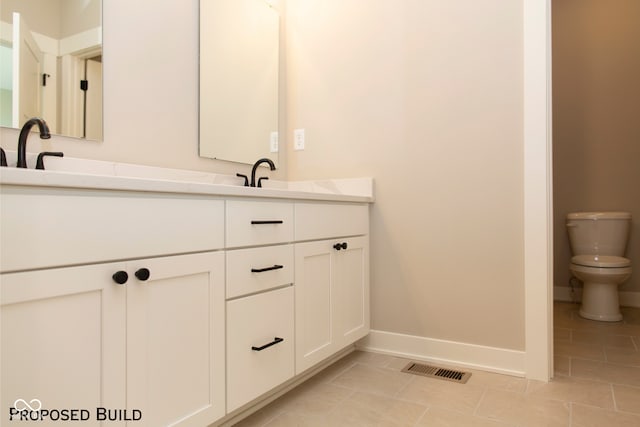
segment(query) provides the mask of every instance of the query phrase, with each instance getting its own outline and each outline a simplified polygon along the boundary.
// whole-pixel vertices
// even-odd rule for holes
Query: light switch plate
[[[272,153],[276,153],[279,151],[278,132],[274,131],[270,133],[270,152]]]
[[[304,150],[305,148],[305,130],[303,129],[295,129],[294,132],[294,150]]]

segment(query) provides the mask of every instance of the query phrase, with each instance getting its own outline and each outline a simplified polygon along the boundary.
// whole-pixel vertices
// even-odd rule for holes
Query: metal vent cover
[[[402,370],[402,372],[445,380],[463,384],[466,383],[471,376],[471,373],[459,371],[433,366],[423,364],[415,362],[409,362]]]

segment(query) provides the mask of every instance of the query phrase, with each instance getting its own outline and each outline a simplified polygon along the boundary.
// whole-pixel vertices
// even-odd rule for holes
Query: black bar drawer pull
[[[283,224],[284,221],[282,220],[253,220],[252,219],[251,224],[254,225],[273,224]]]
[[[282,265],[273,265],[275,266],[258,269],[254,268],[251,269],[252,274],[253,273],[259,273],[269,271],[276,270],[284,268],[284,266]]]
[[[275,337],[273,341],[260,347],[251,346],[253,347],[251,349],[254,351],[261,351],[267,348],[284,341],[284,339],[283,338]]]

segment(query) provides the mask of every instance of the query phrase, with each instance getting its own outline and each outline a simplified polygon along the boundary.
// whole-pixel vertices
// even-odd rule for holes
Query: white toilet
[[[624,212],[582,212],[568,214],[566,224],[573,256],[571,260],[570,270],[574,276],[583,282],[582,304],[579,313],[582,317],[593,320],[614,322],[622,320],[622,315],[619,308],[618,285],[626,281],[631,275],[632,269],[630,259],[624,258],[631,222],[631,214]]]

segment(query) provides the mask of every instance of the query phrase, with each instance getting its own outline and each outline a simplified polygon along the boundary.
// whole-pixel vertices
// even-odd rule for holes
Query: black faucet
[[[23,126],[19,135],[18,146],[17,164],[16,165],[17,168],[27,168],[26,157],[26,144],[29,133],[32,126],[38,125],[41,139],[48,139],[51,137],[49,129],[45,121],[40,118],[35,117],[28,120]]]
[[[255,177],[257,169],[257,168],[260,164],[265,163],[269,164],[270,170],[272,171],[276,169],[275,165],[272,160],[271,160],[267,158],[261,158],[254,164],[252,169],[250,186],[252,187],[256,187],[256,182]],[[263,177],[258,180],[258,187],[261,187],[261,180],[264,179],[268,179],[267,177]]]
[[[7,161],[5,152],[1,147],[0,150],[0,166],[6,167],[7,165]]]

